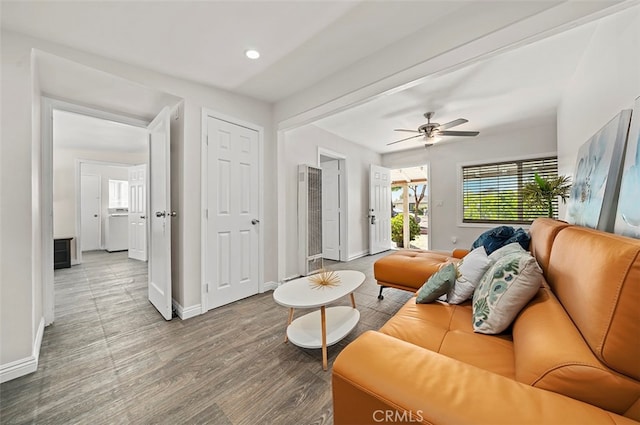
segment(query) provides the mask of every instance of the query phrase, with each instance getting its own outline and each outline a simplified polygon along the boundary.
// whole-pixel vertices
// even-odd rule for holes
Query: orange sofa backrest
[[[568,223],[548,218],[539,218],[534,221],[530,227],[529,232],[531,236],[530,251],[541,267],[546,278],[548,265],[554,240],[558,233],[563,229],[570,226]]]
[[[555,238],[551,252],[546,275],[548,284],[570,317],[597,358],[610,368],[636,380],[640,380],[640,240],[633,239],[576,226],[570,226],[561,230]]]

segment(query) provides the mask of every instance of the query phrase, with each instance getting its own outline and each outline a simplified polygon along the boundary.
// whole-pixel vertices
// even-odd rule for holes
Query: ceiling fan
[[[434,114],[434,112],[428,112],[423,115],[427,119],[427,123],[419,126],[417,130],[401,129],[393,129],[396,131],[420,133],[416,135],[389,143],[386,145],[391,145],[408,140],[420,137],[424,137],[427,142],[426,146],[430,146],[439,141],[435,138],[442,136],[476,136],[480,133],[477,131],[454,131],[446,130],[452,127],[460,125],[468,122],[467,119],[460,118],[444,124],[434,123],[430,121]]]

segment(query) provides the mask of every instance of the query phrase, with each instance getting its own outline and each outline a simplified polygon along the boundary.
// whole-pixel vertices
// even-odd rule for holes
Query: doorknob
[[[174,211],[169,214],[172,218],[175,218],[177,216],[177,212]]]
[[[252,225],[255,225],[259,223],[260,221],[257,219],[252,219],[251,222]]]
[[[156,217],[161,218],[159,217],[164,217],[166,216],[166,212],[164,211],[160,212],[162,211],[156,211],[155,213]]]
[[[144,215],[140,215],[140,219],[144,219],[147,217]]]
[[[92,216],[97,218],[98,216],[98,214],[95,214]]]

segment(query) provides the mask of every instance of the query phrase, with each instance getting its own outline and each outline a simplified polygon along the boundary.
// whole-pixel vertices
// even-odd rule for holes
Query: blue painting
[[[635,102],[627,145],[624,163],[615,224],[615,233],[635,238],[640,238],[640,96]]]
[[[570,223],[611,232],[614,226],[618,188],[622,157],[628,132],[631,110],[623,110],[587,141],[579,149],[570,197],[568,203],[566,220]]]

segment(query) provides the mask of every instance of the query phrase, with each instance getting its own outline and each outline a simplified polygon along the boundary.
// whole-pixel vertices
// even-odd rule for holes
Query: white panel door
[[[147,241],[146,186],[146,177],[147,169],[146,164],[129,167],[128,172],[129,203],[128,224],[128,257],[132,259],[143,261],[147,261]]]
[[[81,251],[97,250],[101,249],[100,243],[101,225],[101,177],[98,175],[81,175],[80,179],[81,193]]]
[[[258,293],[259,289],[259,176],[259,144],[257,131],[208,116],[208,139],[207,215],[207,229],[205,277],[208,287],[207,308],[214,308]]]
[[[370,185],[369,208],[369,252],[371,255],[391,249],[391,190],[390,171],[389,169],[372,164],[370,168]]]
[[[322,238],[323,258],[338,261],[340,261],[340,177],[339,160],[332,160],[321,163],[322,173],[322,233]]]
[[[150,135],[149,150],[149,199],[148,218],[150,223],[149,244],[149,271],[148,296],[150,301],[166,320],[170,320],[172,316],[171,275],[171,237],[170,180],[170,111],[166,106],[148,127]]]

